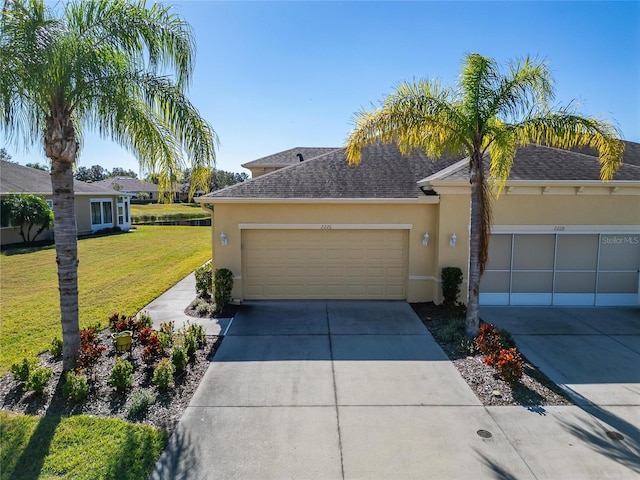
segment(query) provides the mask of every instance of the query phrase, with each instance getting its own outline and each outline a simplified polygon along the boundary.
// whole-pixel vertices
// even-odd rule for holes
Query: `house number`
[[[324,230],[328,230],[331,229],[331,224],[324,224],[320,226],[320,229]]]
[[[554,226],[553,232],[554,231],[565,231],[565,226]]]

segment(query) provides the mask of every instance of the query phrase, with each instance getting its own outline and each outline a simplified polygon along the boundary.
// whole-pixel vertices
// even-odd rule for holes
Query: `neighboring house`
[[[360,166],[348,166],[342,149],[328,149],[322,154],[292,164],[248,181],[199,197],[197,201],[212,207],[213,265],[230,269],[235,273],[234,299],[393,299],[415,302],[441,301],[440,272],[446,266],[460,267],[466,276],[468,260],[470,194],[467,159],[445,158],[432,162],[419,152],[404,158],[393,145],[379,145],[365,148]],[[600,182],[596,156],[533,145],[519,150],[504,191],[493,205],[493,230],[489,262],[482,281],[480,303],[487,305],[639,305],[640,229],[640,144],[626,142],[625,163],[610,182]],[[298,148],[266,158],[291,157],[308,149]]]
[[[130,195],[133,202],[146,200],[138,197],[141,192],[145,192],[148,196],[147,200],[151,202],[158,202],[158,186],[152,183],[129,177],[121,177],[113,177],[100,181],[94,183],[94,185],[98,185],[116,190]],[[179,185],[173,193],[173,197],[174,201],[180,201],[180,190]]]
[[[74,181],[76,220],[79,235],[86,235],[108,228],[118,227],[125,231],[129,230],[131,225],[130,208],[130,200],[128,195],[94,183],[86,183],[78,180]],[[0,196],[12,193],[42,194],[51,208],[53,205],[50,173],[1,160],[0,165]],[[23,242],[19,232],[19,227],[5,227],[0,229],[0,244],[4,245]],[[53,237],[53,231],[45,231],[37,239],[42,240]]]
[[[253,179],[265,174],[289,166],[324,155],[333,151],[339,150],[339,148],[309,147],[298,147],[275,154],[271,155],[243,164],[242,167],[249,169]]]

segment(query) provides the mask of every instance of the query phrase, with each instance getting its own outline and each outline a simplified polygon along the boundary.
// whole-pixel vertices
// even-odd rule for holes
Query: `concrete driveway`
[[[307,302],[250,302],[242,306],[153,474],[153,479],[370,479],[595,478],[636,478],[640,471],[636,456],[640,439],[611,440],[604,433],[613,428],[578,407],[555,407],[528,409],[521,407],[483,407],[409,306],[402,302],[311,301]],[[477,434],[481,430],[491,432],[488,439]]]

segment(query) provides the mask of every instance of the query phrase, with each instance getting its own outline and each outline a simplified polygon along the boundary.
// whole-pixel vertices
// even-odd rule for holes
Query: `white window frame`
[[[90,201],[90,207],[89,211],[92,233],[105,228],[111,228],[115,226],[114,219],[118,211],[114,211],[113,200],[112,198],[91,198]],[[93,217],[92,206],[95,202],[100,204],[100,217],[101,223],[97,224],[93,222]],[[109,203],[111,207],[111,222],[105,222],[104,219],[105,215],[104,204]]]

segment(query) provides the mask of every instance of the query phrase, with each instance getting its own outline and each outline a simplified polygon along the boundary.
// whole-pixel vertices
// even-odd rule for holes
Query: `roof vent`
[[[300,162],[303,162],[304,161],[303,156],[301,153],[299,153],[296,155]]]

